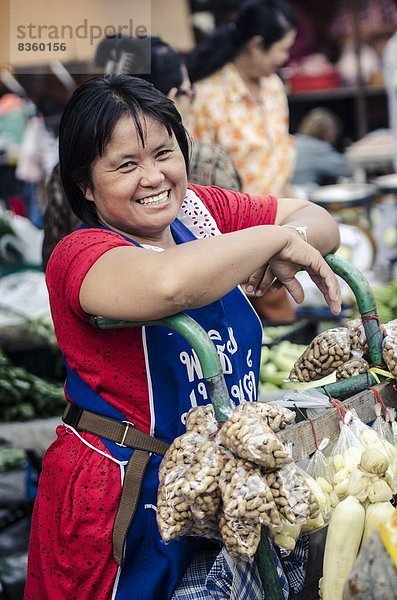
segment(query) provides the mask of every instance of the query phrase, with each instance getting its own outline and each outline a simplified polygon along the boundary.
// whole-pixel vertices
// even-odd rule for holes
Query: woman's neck
[[[259,100],[260,92],[260,77],[256,76],[251,72],[249,63],[246,59],[243,53],[236,57],[233,61],[235,67],[247,88],[255,100]]]
[[[160,248],[165,250],[176,245],[176,243],[173,237],[170,227],[166,228],[161,234],[157,234],[152,236],[149,235],[144,237],[136,234],[133,232],[125,231],[112,226],[104,222],[104,226],[110,230],[120,234],[125,237],[134,241],[141,245],[152,246]]]

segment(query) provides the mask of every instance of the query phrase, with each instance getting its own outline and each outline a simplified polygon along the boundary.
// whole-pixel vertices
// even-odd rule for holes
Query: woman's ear
[[[175,100],[177,96],[178,89],[175,87],[174,87],[170,89],[167,95],[167,98],[174,102],[175,104]]]
[[[89,201],[94,201],[94,197],[92,192],[88,185],[78,184],[78,186],[80,189],[85,199]]]
[[[249,51],[263,51],[264,47],[263,46],[263,40],[262,36],[258,35],[256,35],[251,38],[250,38],[246,44],[246,49]]]

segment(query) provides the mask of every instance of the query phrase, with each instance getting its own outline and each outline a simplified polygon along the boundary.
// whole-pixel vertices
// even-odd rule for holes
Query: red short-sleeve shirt
[[[95,228],[78,230],[60,240],[49,261],[46,276],[51,308],[58,344],[69,364],[92,389],[121,412],[140,429],[150,433],[150,418],[148,388],[143,347],[140,328],[119,329],[103,331],[97,330],[90,325],[89,316],[81,308],[79,302],[79,291],[85,275],[98,258],[112,248],[130,245],[127,241],[115,232]],[[272,197],[257,197],[224,190],[220,188],[191,185],[191,189],[197,194],[213,217],[220,231],[225,233],[263,224],[273,224],[276,218],[277,200]]]

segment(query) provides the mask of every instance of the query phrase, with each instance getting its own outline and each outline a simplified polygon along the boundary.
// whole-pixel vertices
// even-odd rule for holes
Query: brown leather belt
[[[168,448],[168,444],[135,428],[133,424],[127,421],[118,421],[81,408],[72,403],[68,402],[62,418],[64,423],[78,430],[94,434],[114,442],[122,447],[128,447],[135,450],[129,461],[125,473],[120,503],[116,516],[113,531],[113,555],[117,565],[122,565],[125,539],[135,513],[140,493],[143,477],[151,454],[164,455]]]

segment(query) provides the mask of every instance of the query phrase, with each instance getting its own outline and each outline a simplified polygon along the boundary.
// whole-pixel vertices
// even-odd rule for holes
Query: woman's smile
[[[164,204],[168,199],[169,197],[170,190],[168,190],[155,195],[154,195],[136,200],[137,204],[145,205],[156,206],[160,204]]]

